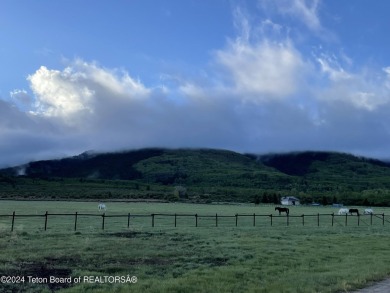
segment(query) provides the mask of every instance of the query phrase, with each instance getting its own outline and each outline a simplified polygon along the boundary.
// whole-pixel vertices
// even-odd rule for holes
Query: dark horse
[[[354,213],[356,213],[357,216],[359,216],[359,210],[357,209],[349,209],[349,213],[352,215]]]
[[[289,209],[287,208],[275,207],[275,211],[278,210],[279,211],[279,215],[281,215],[282,212],[285,212],[287,216],[288,214],[289,216]]]

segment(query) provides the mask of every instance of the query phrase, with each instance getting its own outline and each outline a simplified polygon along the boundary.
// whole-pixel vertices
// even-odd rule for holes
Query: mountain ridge
[[[188,197],[205,198],[216,200],[251,201],[256,197],[264,197],[269,194],[301,196],[306,202],[322,200],[323,202],[332,201],[336,198],[346,202],[382,204],[389,205],[390,193],[390,164],[383,161],[344,153],[311,151],[258,155],[259,154],[243,154],[227,150],[209,149],[187,149],[144,148],[143,149],[106,153],[100,153],[88,151],[76,156],[54,160],[44,160],[31,162],[25,165],[0,170],[5,194],[7,182],[13,181],[18,186],[8,194],[16,194],[18,188],[22,189],[22,182],[34,182],[61,181],[72,182],[72,190],[67,184],[67,196],[74,197],[74,193],[86,192],[92,196],[94,192],[85,190],[85,182],[105,182],[104,192],[96,192],[96,196],[108,195],[112,197],[142,197],[169,198],[176,186],[185,186]],[[130,192],[130,188],[117,189],[119,182],[124,186],[136,186],[135,190]],[[49,196],[59,196],[66,191],[59,191],[56,195],[52,189]],[[38,196],[45,193],[37,187],[34,194]],[[23,194],[28,194],[28,186]]]

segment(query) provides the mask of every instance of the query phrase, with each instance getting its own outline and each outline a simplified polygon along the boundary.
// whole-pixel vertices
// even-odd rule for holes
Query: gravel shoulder
[[[360,289],[356,291],[352,291],[349,293],[390,293],[390,278],[374,284],[368,287]]]

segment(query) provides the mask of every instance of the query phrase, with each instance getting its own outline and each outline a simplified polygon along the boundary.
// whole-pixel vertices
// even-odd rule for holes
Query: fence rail
[[[284,215],[262,214],[246,214],[224,215],[219,214],[212,215],[190,214],[171,214],[163,213],[141,214],[133,214],[129,213],[125,214],[87,213],[50,213],[47,211],[43,214],[16,214],[15,210],[12,214],[5,215],[5,214],[0,215],[0,220],[3,225],[8,222],[3,218],[10,219],[10,230],[13,232],[18,218],[43,218],[41,225],[43,225],[45,232],[48,228],[49,222],[49,218],[60,217],[68,217],[72,219],[74,231],[78,229],[78,221],[82,218],[101,218],[101,229],[105,230],[108,219],[121,218],[126,219],[119,223],[122,227],[127,221],[127,228],[130,228],[131,224],[134,219],[141,219],[150,218],[150,222],[151,227],[156,227],[160,222],[160,226],[172,226],[177,227],[179,223],[184,223],[184,226],[200,227],[201,226],[214,227],[223,226],[268,226],[283,225],[288,226],[292,225],[309,226],[319,226],[324,225],[331,226],[366,225],[364,226],[379,225],[384,225],[390,222],[384,214],[354,215],[337,215],[333,213],[321,214]]]

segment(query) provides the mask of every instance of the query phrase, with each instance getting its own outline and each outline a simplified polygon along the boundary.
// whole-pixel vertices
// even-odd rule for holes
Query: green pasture
[[[303,226],[307,227],[316,226],[365,226],[390,224],[390,208],[374,208],[375,216],[363,215],[359,218],[355,216],[337,216],[338,208],[329,207],[297,206],[291,206],[288,220],[284,213],[280,217],[274,205],[234,204],[202,204],[168,203],[122,202],[106,202],[107,211],[99,211],[97,207],[99,202],[55,201],[5,201],[0,201],[0,229],[6,231],[11,229],[12,213],[15,211],[14,230],[19,231],[39,229],[45,228],[45,212],[49,214],[46,227],[48,231],[73,231],[75,224],[75,213],[78,212],[76,227],[77,231],[101,231],[104,213],[104,230],[111,231],[116,231],[124,228],[141,229],[145,227],[166,228],[179,227],[237,227],[254,227],[263,228],[283,226]],[[365,208],[359,207],[362,214]],[[332,221],[332,212],[334,216]]]
[[[212,292],[344,292],[365,286],[371,282],[390,276],[390,225],[390,208],[374,208],[374,212],[380,216],[374,216],[372,226],[369,216],[361,216],[358,227],[357,216],[348,216],[348,225],[345,227],[345,216],[336,216],[332,227],[330,214],[337,213],[338,208],[324,207],[291,207],[288,227],[285,215],[279,218],[272,205],[258,206],[247,204],[208,204],[105,202],[108,209],[105,213],[105,229],[102,231],[102,213],[97,210],[97,202],[33,201],[0,201],[0,215],[10,215],[14,210],[16,215],[29,214],[42,215],[47,211],[49,215],[46,232],[44,228],[44,217],[15,217],[14,232],[10,231],[12,217],[0,217],[0,275],[17,275],[46,277],[50,276],[75,278],[89,276],[137,276],[137,283],[99,283],[95,282],[39,284],[28,282],[20,284],[0,284],[0,292]],[[109,217],[129,215],[177,214],[177,223],[174,227],[174,217],[155,216],[155,226],[152,227],[151,217],[131,217],[128,229],[128,217]],[[54,216],[50,213],[92,213],[99,216],[79,216],[77,220],[77,231],[74,231],[74,216]],[[257,215],[273,215],[273,222],[271,227],[269,217],[256,216],[254,227],[253,222],[253,213]],[[195,227],[195,216],[179,216],[198,214],[198,227]],[[239,214],[237,227],[235,220],[234,214]],[[320,217],[320,223],[318,227],[318,214],[328,214]],[[384,226],[382,216],[383,212],[386,216]],[[301,214],[305,215],[305,226],[302,220]],[[218,228],[215,220],[218,214]]]

